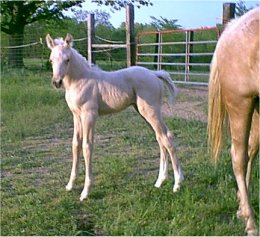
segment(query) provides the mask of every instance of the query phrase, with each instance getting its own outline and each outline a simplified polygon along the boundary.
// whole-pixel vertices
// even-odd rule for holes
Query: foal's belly
[[[118,100],[108,101],[101,101],[99,104],[98,111],[99,115],[103,115],[113,113],[119,112],[119,111],[123,110],[128,107],[132,104],[133,104],[132,100],[129,98],[122,98]]]
[[[114,89],[115,90],[110,90],[105,93],[100,94],[99,102],[98,107],[98,111],[100,115],[103,115],[118,112],[128,107],[132,104],[135,103],[135,98],[134,93],[133,93],[130,91],[121,91]]]

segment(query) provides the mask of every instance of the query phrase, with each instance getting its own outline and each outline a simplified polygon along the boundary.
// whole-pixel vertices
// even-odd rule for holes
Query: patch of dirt
[[[175,117],[192,120],[196,120],[204,122],[208,121],[207,120],[207,114],[206,110],[207,106],[207,96],[208,92],[207,87],[193,87],[189,88],[181,87],[179,88],[178,89],[178,93],[174,105],[170,105],[164,103],[162,112],[164,116],[169,117]]]

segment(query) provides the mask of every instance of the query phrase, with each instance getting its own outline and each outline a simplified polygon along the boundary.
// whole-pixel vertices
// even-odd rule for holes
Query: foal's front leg
[[[81,154],[82,146],[82,131],[81,118],[77,114],[73,114],[74,126],[74,131],[72,143],[72,166],[70,178],[68,184],[66,185],[66,189],[67,191],[71,191],[78,175],[78,166],[79,162],[78,162],[80,154]]]
[[[82,145],[83,153],[85,164],[85,181],[83,190],[81,194],[80,201],[82,201],[87,198],[91,188],[93,180],[92,169],[92,165],[91,163],[93,146],[94,134],[94,130],[96,115],[96,113],[92,111],[88,111],[84,113],[83,113],[81,117],[82,121],[83,135],[83,140]]]

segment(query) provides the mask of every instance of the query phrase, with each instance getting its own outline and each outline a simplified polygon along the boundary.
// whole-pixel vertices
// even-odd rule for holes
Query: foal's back
[[[156,101],[156,106],[160,106],[162,98],[163,82],[157,78],[154,72],[142,67],[134,66],[127,68],[112,72],[98,71],[97,72],[96,78],[98,86],[99,96],[99,114],[102,115],[117,112],[122,110],[131,105],[136,105],[138,99],[143,99],[149,104],[155,104]]]

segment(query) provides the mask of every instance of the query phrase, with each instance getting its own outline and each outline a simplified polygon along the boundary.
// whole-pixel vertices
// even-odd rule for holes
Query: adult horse
[[[174,97],[176,92],[175,87],[168,72],[162,71],[152,71],[142,67],[132,67],[112,72],[106,72],[95,66],[89,66],[85,58],[78,53],[72,46],[73,40],[71,35],[67,34],[65,40],[54,40],[47,34],[46,41],[48,46],[51,50],[50,60],[52,64],[53,74],[53,84],[57,89],[63,85],[65,89],[65,97],[68,105],[73,115],[74,123],[74,132],[72,144],[72,150],[73,158],[71,174],[66,190],[71,191],[78,172],[78,159],[82,149],[85,162],[85,184],[80,199],[81,201],[87,198],[93,181],[92,174],[91,162],[93,146],[94,128],[97,116],[117,112],[133,105],[140,115],[150,124],[154,131],[160,148],[160,166],[158,178],[155,184],[156,187],[160,187],[163,181],[167,178],[168,166],[167,152],[169,154],[173,166],[175,182],[173,189],[174,192],[178,190],[183,177],[181,168],[175,152],[173,137],[171,133],[163,121],[161,114],[162,99],[164,94],[164,83],[168,89],[171,96]]]
[[[208,135],[208,139],[213,158],[217,160],[220,153],[222,142],[222,135],[225,117],[228,117],[231,139],[231,152],[233,169],[238,187],[238,196],[240,203],[238,215],[244,218],[246,227],[246,231],[248,235],[253,235],[257,234],[257,230],[249,197],[249,185],[252,163],[258,152],[259,148],[259,67],[259,20],[260,8],[257,8],[247,13],[239,19],[232,22],[226,27],[219,40],[212,61],[209,85]]]

